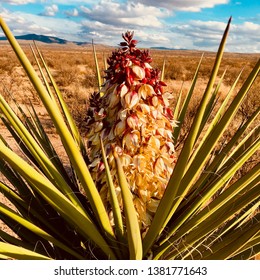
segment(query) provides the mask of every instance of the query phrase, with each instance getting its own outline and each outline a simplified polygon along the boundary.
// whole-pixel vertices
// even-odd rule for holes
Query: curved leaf
[[[0,256],[3,255],[7,259],[11,259],[30,260],[49,260],[51,259],[45,256],[34,252],[23,248],[21,247],[5,243],[0,241]]]
[[[114,151],[114,155],[116,162],[119,185],[121,189],[124,209],[126,220],[126,228],[127,232],[128,242],[130,253],[130,259],[135,260],[140,260],[143,258],[142,245],[140,230],[138,222],[137,213],[134,206],[133,202],[133,198],[128,185],[127,180],[125,176],[121,162],[115,150]]]

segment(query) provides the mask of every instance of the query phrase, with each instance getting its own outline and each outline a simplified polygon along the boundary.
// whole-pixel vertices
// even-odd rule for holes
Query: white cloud
[[[260,51],[260,43],[259,39],[260,29],[260,24],[256,24],[252,22],[245,22],[242,24],[234,24],[231,26],[230,43],[230,49],[231,51],[242,52],[252,52],[259,53]]]
[[[74,5],[91,4],[95,4],[98,2],[95,0],[1,0],[1,2],[0,4],[5,3],[7,3],[13,5],[22,5],[32,3],[47,3],[47,4],[51,2],[51,3],[67,5]]]
[[[69,40],[79,40],[80,38],[79,33],[81,25],[70,20],[61,18],[49,17],[46,21],[46,17],[38,15],[34,15],[27,13],[15,12],[11,12],[6,9],[0,9],[0,16],[5,20],[12,32],[16,35],[33,33],[51,36],[55,36]],[[1,35],[1,29],[0,32]]]
[[[242,27],[241,29],[245,32],[254,32],[259,33],[255,35],[259,35],[260,27],[260,25],[258,24],[256,24],[252,22],[244,22],[241,27]]]
[[[78,10],[75,8],[73,10],[69,10],[64,13],[69,17],[77,17],[79,14]]]
[[[119,26],[115,26],[102,23],[103,22],[95,21],[83,20],[81,23],[81,30],[80,32],[82,40],[88,41],[89,43],[92,39],[96,42],[95,43],[112,45],[118,43],[118,39],[115,38],[119,38],[121,33],[125,31],[124,29]]]
[[[122,39],[121,34],[129,30],[121,26],[115,26],[104,24],[100,22],[96,21],[88,21],[86,20],[82,22],[82,38],[85,40],[90,42],[93,39],[95,43],[100,44],[105,44],[115,46],[124,40]],[[143,47],[143,48],[155,46],[165,46],[163,45],[169,46],[171,43],[166,33],[162,32],[162,29],[153,29],[149,27],[145,27],[143,28],[129,29],[135,33],[134,38],[139,41],[139,47]]]
[[[28,27],[27,26],[28,30],[27,34],[44,34],[48,36],[55,36],[51,29],[44,27],[40,26],[36,24],[31,23]],[[20,26],[17,26],[17,28],[13,29],[13,32],[17,35],[24,35],[25,33],[23,27],[21,30]]]
[[[166,33],[156,33],[152,34],[147,32],[144,32],[136,31],[136,35],[138,36],[140,43],[141,44],[149,45],[150,47],[155,46],[166,46],[170,44],[171,44],[171,42]]]
[[[158,41],[167,39],[160,35],[161,30],[165,25],[163,19],[172,14],[166,8],[158,8],[150,6],[148,7],[141,3],[136,3],[129,1],[125,3],[121,3],[110,0],[105,1],[101,0],[98,4],[94,5],[90,8],[85,6],[81,6],[81,14],[85,19],[82,23],[82,33],[85,39],[89,40],[93,39],[101,43],[106,43],[115,45],[121,41],[120,34],[128,30],[135,30],[136,36],[140,38],[140,29],[147,39],[150,35],[150,40],[147,40],[143,37],[141,38],[142,42],[149,42],[151,44],[157,39]],[[153,37],[149,34],[154,34]]]
[[[208,21],[206,22],[198,20],[192,20],[187,23],[188,24],[174,26],[172,30],[181,32],[191,39],[194,43],[196,46],[196,41],[201,42],[205,40],[206,45],[212,41],[219,41],[226,26],[226,23],[214,21]]]
[[[69,5],[67,6],[76,5],[81,5],[88,4],[92,5],[97,3],[98,2],[100,1],[96,0],[52,0],[52,2],[55,2],[56,4]],[[41,0],[41,2],[47,2],[51,0],[49,0]]]
[[[179,9],[192,9],[206,7],[206,5],[213,5],[228,2],[223,0],[219,1],[193,1],[189,0],[185,1],[176,1],[146,0],[141,3],[137,3],[132,0],[121,3],[117,0],[101,0],[97,5],[97,1],[84,0],[86,1],[73,0],[76,4],[74,8],[69,7],[65,13],[68,17],[66,18],[48,17],[26,13],[11,12],[0,6],[0,14],[16,34],[34,33],[57,36],[68,40],[79,41],[90,41],[94,38],[95,43],[106,44],[116,46],[122,39],[120,34],[128,30],[135,30],[135,39],[139,40],[139,47],[145,47],[160,46],[172,48],[198,49],[202,50],[217,51],[222,35],[226,26],[226,22],[216,21],[189,20],[184,23],[180,22],[169,23],[168,18],[173,15],[168,4],[174,2]],[[255,20],[247,18],[242,24],[232,23],[227,42],[226,50],[237,52],[260,52],[260,44],[259,40],[260,26]],[[60,3],[66,0],[56,0],[50,1],[41,0],[49,3]],[[92,4],[87,6],[76,6],[80,2],[88,3],[92,2]],[[58,12],[58,6],[56,10],[53,4],[49,14]],[[74,17],[81,17],[82,21],[73,21]],[[73,1],[67,0],[67,5]],[[157,2],[157,6],[151,6]],[[164,9],[159,7],[164,5]]]
[[[31,3],[35,3],[37,1],[33,0],[1,0],[2,3],[7,3],[13,5],[23,5]]]
[[[184,0],[186,1],[180,0],[143,0],[142,3],[147,5],[149,6],[162,7],[166,8],[170,10],[181,10],[185,11],[198,12],[202,10],[200,9],[207,8],[211,8],[217,5],[222,4],[226,4],[230,1],[228,0]],[[132,0],[135,2],[139,2],[139,0]]]
[[[56,14],[59,10],[58,6],[55,4],[50,5],[52,6],[46,6],[43,13],[41,13],[41,15],[48,16],[55,16]]]
[[[138,26],[163,27],[160,19],[170,15],[168,11],[164,9],[163,10],[155,7],[148,7],[140,3],[126,2],[128,3],[119,3],[110,0],[106,1],[102,0],[99,4],[93,6],[92,8],[88,8],[84,6],[81,6],[81,10],[83,15],[90,20],[97,21],[107,24],[117,25],[120,24],[123,26]]]
[[[129,26],[133,26],[138,27],[136,26],[144,27],[148,27],[153,28],[162,27],[162,23],[155,17],[151,15],[147,15],[147,16],[138,17],[134,18],[123,18],[123,16],[120,20],[120,22],[122,25]]]
[[[30,14],[26,15],[25,15],[18,13],[12,13],[7,10],[8,9],[3,9],[0,13],[0,15],[6,22],[11,30],[14,34],[15,35],[20,35],[32,33],[51,35],[53,31],[49,28],[43,25],[42,26],[36,21],[30,19],[31,15]]]
[[[172,33],[172,37],[176,36],[176,35],[185,37],[189,42],[189,48],[197,49],[210,50],[216,51],[221,39],[227,23],[215,21],[198,21],[192,20],[183,25],[175,25],[171,27]],[[226,46],[226,51],[243,52],[260,52],[259,32],[260,34],[260,25],[250,22],[246,22],[242,24],[231,24]]]

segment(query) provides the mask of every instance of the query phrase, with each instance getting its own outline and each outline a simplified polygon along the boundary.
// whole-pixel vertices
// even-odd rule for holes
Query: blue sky
[[[139,47],[148,47],[161,46],[171,48],[179,48],[203,50],[216,51],[223,32],[229,17],[233,18],[226,50],[234,52],[260,53],[260,7],[259,0],[168,0],[164,1],[158,0],[103,0],[97,1],[87,0],[0,0],[0,14],[5,20],[15,35],[32,33],[56,36],[69,40],[84,41],[90,41],[94,38],[94,42],[116,46],[121,40],[121,33],[127,30],[134,30],[136,39],[140,41]]]

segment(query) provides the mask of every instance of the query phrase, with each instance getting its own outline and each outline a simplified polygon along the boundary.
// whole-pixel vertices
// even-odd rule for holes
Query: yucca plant
[[[185,100],[179,99],[171,106],[169,100],[171,95],[163,90],[164,82],[160,80],[159,72],[151,67],[151,59],[147,51],[138,50],[132,32],[123,35],[124,41],[108,60],[108,66],[103,87],[99,77],[99,91],[90,97],[90,106],[86,113],[87,130],[82,137],[38,48],[32,48],[41,74],[40,79],[5,23],[1,18],[0,25],[48,112],[64,147],[69,162],[66,166],[59,157],[33,107],[26,113],[17,103],[18,115],[0,95],[1,120],[21,148],[21,155],[16,154],[0,134],[0,190],[13,205],[12,209],[0,202],[0,218],[15,234],[0,230],[0,258],[31,259],[250,259],[260,252],[259,199],[259,162],[244,175],[235,180],[233,175],[260,149],[259,128],[256,124],[259,108],[239,128],[224,146],[220,144],[222,136],[238,110],[259,72],[260,60],[256,65],[238,92],[234,95],[237,79],[221,105],[217,106],[218,89],[221,82],[214,88],[226,41],[230,20],[224,33],[210,78],[189,132],[178,154],[174,151],[174,146],[179,140],[188,106],[198,77],[199,65]]]

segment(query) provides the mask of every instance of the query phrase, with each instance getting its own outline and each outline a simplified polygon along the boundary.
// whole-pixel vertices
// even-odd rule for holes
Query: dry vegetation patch
[[[92,47],[91,45],[77,46],[73,44],[64,45],[39,43],[37,44],[43,55],[77,123],[80,127],[84,121],[89,95],[97,89],[97,82]],[[48,126],[48,118],[45,110],[42,106],[18,60],[7,42],[0,42],[1,53],[0,54],[0,89],[6,100],[12,102],[12,97],[21,105],[28,105],[32,103],[39,115]],[[184,98],[188,91],[195,71],[202,55],[201,51],[165,50],[150,50],[151,54],[153,58],[152,67],[161,69],[165,59],[165,80],[168,85],[167,90],[173,94],[173,105],[174,105],[181,90]],[[236,92],[244,81],[252,69],[258,58],[258,54],[247,54],[225,53],[219,72],[219,78],[226,69],[224,80],[220,88],[219,103],[221,102],[243,68],[240,80],[237,87]],[[203,93],[207,83],[215,58],[215,53],[211,52],[204,53],[193,100],[191,102],[190,110],[185,124],[183,133],[188,130],[197,107],[199,98]],[[227,135],[232,135],[232,130],[249,117],[256,108],[260,105],[259,96],[260,80],[257,79],[250,91],[248,96],[240,110],[240,113]],[[104,62],[113,49],[108,47],[96,46],[97,54],[100,68],[103,74],[105,66]],[[21,41],[20,43],[31,62],[37,68],[28,42]]]
[[[97,81],[92,47],[91,45],[77,46],[73,44],[64,45],[37,43],[51,72],[63,95],[78,125],[84,129],[84,120],[88,102],[88,98],[90,94],[97,90]],[[173,107],[181,91],[184,98],[188,91],[195,71],[203,53],[203,58],[193,99],[191,101],[189,112],[183,128],[183,140],[189,128],[198,106],[198,101],[205,90],[214,61],[215,57],[215,53],[211,52],[206,52],[182,50],[153,50],[150,51],[153,58],[152,67],[161,69],[165,59],[165,81],[168,85],[167,90],[173,94]],[[21,106],[26,106],[32,103],[38,114],[45,124],[50,133],[56,133],[49,121],[47,114],[14,53],[7,42],[0,42],[1,53],[0,54],[0,89],[6,100],[11,102],[13,97]],[[225,53],[222,62],[219,73],[219,78],[226,69],[226,73],[224,79],[219,91],[219,105],[223,99],[241,71],[243,70],[235,92],[236,93],[252,69],[258,58],[258,54],[247,54]],[[237,127],[250,116],[255,109],[260,105],[259,97],[260,79],[257,79],[251,89],[244,103],[241,108],[238,116],[226,133],[223,142],[230,138]],[[96,46],[98,60],[100,69],[102,73],[105,68],[105,61],[113,49],[110,47]],[[20,42],[26,54],[29,58],[32,64],[37,68],[28,42]]]
[[[80,109],[85,110],[85,108],[89,94],[97,89],[97,83],[92,48],[90,45],[78,46],[72,44],[64,45],[51,45],[40,43],[39,47],[60,89],[63,93],[75,117],[80,120],[82,113]],[[168,85],[167,90],[173,93],[176,99],[182,86],[184,97],[188,90],[202,53],[198,51],[171,51],[151,50],[151,54],[153,58],[153,67],[161,69],[165,58],[166,63],[165,72],[165,80]],[[0,67],[1,92],[5,97],[11,93],[14,98],[21,103],[27,103],[29,98],[35,104],[39,104],[39,100],[32,89],[28,79],[20,65],[11,48],[7,43],[1,42]],[[226,94],[230,86],[235,80],[242,69],[244,69],[238,86],[242,84],[258,59],[258,55],[254,54],[245,54],[225,53],[220,70],[220,75],[227,70],[220,92]],[[205,87],[211,71],[216,53],[206,52],[203,59],[199,73],[199,79],[195,90],[197,95],[201,95]],[[253,107],[259,106],[259,101],[256,94],[259,89],[260,82],[259,79],[255,83],[243,108],[243,114],[249,113]],[[98,59],[100,63],[99,68],[104,71],[104,61],[111,51],[111,48],[97,47]],[[32,63],[35,64],[28,42],[22,42],[22,47]]]

